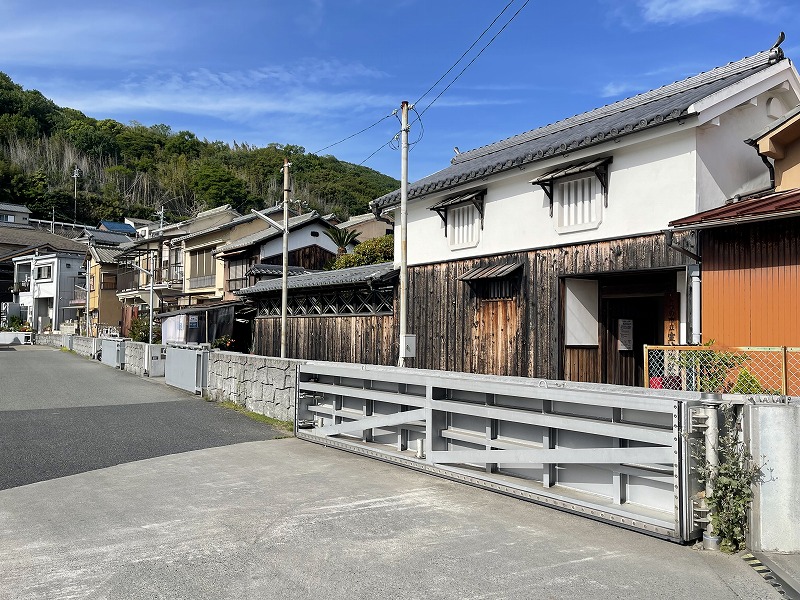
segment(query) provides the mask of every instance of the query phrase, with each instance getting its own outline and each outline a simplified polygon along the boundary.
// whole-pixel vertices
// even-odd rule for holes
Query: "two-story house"
[[[31,212],[26,206],[9,203],[0,203],[0,223],[7,223],[23,225],[28,225]]]
[[[660,88],[454,156],[449,167],[410,185],[408,206],[409,332],[418,336],[416,366],[448,370],[571,379],[634,385],[643,384],[643,345],[691,340],[691,274],[700,268],[690,256],[696,248],[691,233],[676,235],[671,248],[662,232],[672,220],[687,214],[723,205],[731,198],[769,187],[770,172],[758,155],[741,142],[796,105],[800,92],[797,72],[778,47]],[[393,213],[399,209],[400,195],[395,191],[372,202],[375,213]]]
[[[229,223],[242,215],[227,205],[198,213],[195,217],[155,228],[146,227],[142,231],[148,235],[121,246],[122,251],[117,257],[119,272],[117,282],[117,296],[123,305],[122,330],[126,332],[132,319],[136,317],[141,309],[147,310],[149,302],[150,279],[147,273],[153,273],[154,307],[161,312],[189,303],[184,294],[185,275],[184,270],[184,249],[181,243],[171,244],[174,240],[202,230],[206,230]]]
[[[84,276],[77,279],[75,283],[75,292],[73,301],[78,313],[79,329],[83,334],[92,336],[119,335],[121,326],[122,304],[117,296],[117,269],[116,256],[121,252],[120,247],[131,242],[130,231],[126,228],[121,231],[115,231],[117,223],[112,223],[110,227],[101,222],[101,226],[96,228],[86,228],[76,241],[86,244],[87,248],[84,264]]]
[[[408,333],[416,335],[416,356],[408,364],[422,368],[639,385],[643,384],[643,344],[684,343],[699,338],[699,320],[691,308],[699,293],[696,239],[690,230],[668,238],[664,231],[672,220],[723,205],[732,198],[770,188],[770,170],[759,155],[742,142],[778,119],[800,99],[800,80],[791,62],[776,48],[626,99],[456,155],[444,169],[409,185],[407,209]],[[399,189],[370,203],[376,216],[395,216],[395,267],[400,266],[399,201]],[[392,352],[377,352],[389,365],[397,360],[396,333],[375,339],[378,344],[396,344]],[[346,356],[346,348],[359,342],[346,337],[330,346],[330,356]],[[348,280],[344,275],[336,280],[340,288]],[[301,339],[295,348],[310,347]],[[270,346],[260,351],[276,353]]]
[[[36,268],[32,267],[36,255],[64,255],[70,258],[64,262],[70,265],[69,271],[73,271],[76,264],[79,270],[86,245],[36,228],[31,225],[7,222],[0,222],[0,299],[6,311],[11,310],[24,321],[34,325],[31,319],[42,315],[44,324],[54,319],[58,322],[74,319],[75,311],[61,310],[68,305],[74,291],[73,286],[66,287],[66,282],[58,287],[59,295],[55,295],[56,290],[52,283],[61,280],[62,269],[56,259],[48,276],[47,269],[40,270],[42,287],[35,280]],[[34,315],[34,293],[39,302],[38,316]],[[73,255],[79,255],[81,259],[75,260]]]
[[[21,320],[30,323],[35,332],[58,331],[64,322],[75,322],[77,307],[74,302],[75,283],[82,273],[85,248],[78,252],[50,251],[41,251],[37,248],[33,253],[13,258],[15,287],[14,303],[19,303]]]

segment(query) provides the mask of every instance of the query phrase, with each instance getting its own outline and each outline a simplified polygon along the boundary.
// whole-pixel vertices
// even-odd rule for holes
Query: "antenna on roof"
[[[770,49],[769,54],[769,60],[770,64],[774,64],[778,62],[784,58],[784,54],[780,46],[785,39],[785,33],[781,31],[776,41]]]

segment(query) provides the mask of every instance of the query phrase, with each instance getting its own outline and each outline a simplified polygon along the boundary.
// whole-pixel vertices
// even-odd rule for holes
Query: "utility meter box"
[[[405,358],[416,358],[416,334],[408,334],[400,336],[400,357]]]

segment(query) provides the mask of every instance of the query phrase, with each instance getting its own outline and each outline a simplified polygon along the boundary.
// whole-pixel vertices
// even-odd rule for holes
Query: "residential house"
[[[370,213],[360,215],[352,216],[348,220],[337,225],[338,228],[347,230],[358,234],[358,241],[361,242],[386,235],[393,234],[393,223],[390,218],[388,223],[384,220],[379,220],[375,214]]]
[[[254,284],[257,278],[269,278],[274,272],[274,268],[282,266],[283,232],[277,228],[268,226],[261,230],[249,235],[235,238],[230,242],[216,249],[213,254],[217,260],[222,260],[224,265],[224,299],[232,300],[237,298],[235,292]],[[335,259],[338,248],[324,232],[332,226],[315,211],[289,218],[288,254],[288,263],[292,268],[293,273],[324,269]]]
[[[233,220],[228,224],[179,238],[173,241],[184,245],[190,272],[189,292],[198,295],[191,305],[159,315],[162,320],[162,331],[169,341],[213,341],[222,335],[231,336],[235,341],[234,349],[247,352],[251,346],[251,322],[255,311],[234,294],[257,278],[270,278],[269,268],[282,272],[282,230],[252,214]],[[291,210],[289,222],[289,260],[292,273],[304,272],[310,268],[320,268],[336,256],[336,245],[323,233],[330,225],[315,212],[299,215]],[[283,207],[273,207],[261,212],[278,223],[282,223]],[[210,264],[213,270],[211,274],[200,272]],[[252,271],[255,264],[268,269]],[[219,245],[226,237],[229,242]]]
[[[768,190],[749,196],[735,197],[722,206],[672,221],[673,232],[692,231],[698,236],[702,284],[702,342],[729,347],[800,347],[800,311],[797,306],[800,295],[800,106],[796,106],[760,131],[753,132],[745,141],[774,174]],[[800,387],[795,387],[792,394],[800,393]]]
[[[408,186],[408,333],[416,335],[416,356],[407,363],[422,368],[643,385],[643,345],[686,341],[699,332],[692,331],[690,276],[697,248],[691,232],[677,233],[668,245],[663,230],[678,217],[724,205],[728,199],[769,187],[770,171],[752,149],[740,143],[799,102],[800,79],[778,47],[633,97],[454,156],[449,166]],[[370,203],[376,216],[397,215],[401,196],[397,190]],[[395,235],[395,265],[400,263],[399,235]],[[355,341],[352,336],[337,343],[344,346]]]
[[[0,223],[11,223],[23,225],[28,225],[31,212],[26,206],[22,205],[7,203],[0,203]]]
[[[116,256],[121,252],[120,247],[131,242],[131,237],[124,233],[113,231],[108,228],[88,228],[75,240],[87,244],[84,266],[85,275],[76,282],[73,302],[78,311],[79,331],[92,336],[115,336],[120,334],[122,304],[117,297],[117,269]],[[87,325],[87,310],[89,317]]]
[[[685,341],[692,336],[687,268],[694,259],[668,245],[661,231],[678,216],[722,205],[730,198],[769,186],[769,172],[760,157],[740,141],[764,127],[800,98],[800,81],[792,63],[776,48],[625,100],[455,156],[450,167],[410,185],[408,210],[409,332],[417,335],[417,366],[450,370],[549,377],[630,385],[643,385],[643,345]],[[373,202],[374,211],[393,212],[400,206],[397,191]],[[674,244],[688,251],[697,250],[692,234],[676,236]]]
[[[61,252],[76,253],[84,253],[86,246],[72,240],[37,229],[29,225],[24,225],[16,223],[0,223],[0,302],[19,302],[13,298],[18,292],[28,292],[27,288],[30,284],[30,278],[26,281],[24,277],[25,270],[15,276],[14,258],[34,255],[38,249],[40,254],[49,254]],[[15,312],[20,308],[16,306]]]
[[[148,306],[150,281],[147,272],[153,272],[154,305],[157,310],[163,311],[178,308],[181,303],[188,304],[187,300],[184,296],[184,249],[180,243],[173,245],[173,241],[189,234],[226,224],[242,216],[229,205],[223,206],[201,212],[195,217],[176,223],[168,224],[151,231],[149,236],[141,238],[122,246],[123,252],[117,256],[119,267],[117,296],[123,304],[122,331],[126,332],[132,319],[138,315],[139,310]]]
[[[14,266],[15,293],[13,302],[19,305],[20,315],[23,321],[30,322],[35,332],[58,331],[65,322],[75,323],[77,308],[74,303],[75,282],[81,276],[85,247],[81,247],[80,251],[74,252],[54,251],[41,251],[38,247],[33,253],[17,256],[12,259]]]

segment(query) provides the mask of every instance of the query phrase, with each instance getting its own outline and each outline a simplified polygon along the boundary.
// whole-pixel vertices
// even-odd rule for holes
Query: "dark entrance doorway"
[[[675,271],[666,272],[608,276],[600,280],[601,376],[603,382],[620,385],[644,386],[644,345],[664,345],[665,323],[674,318],[673,314],[677,299],[676,283],[677,279]]]

